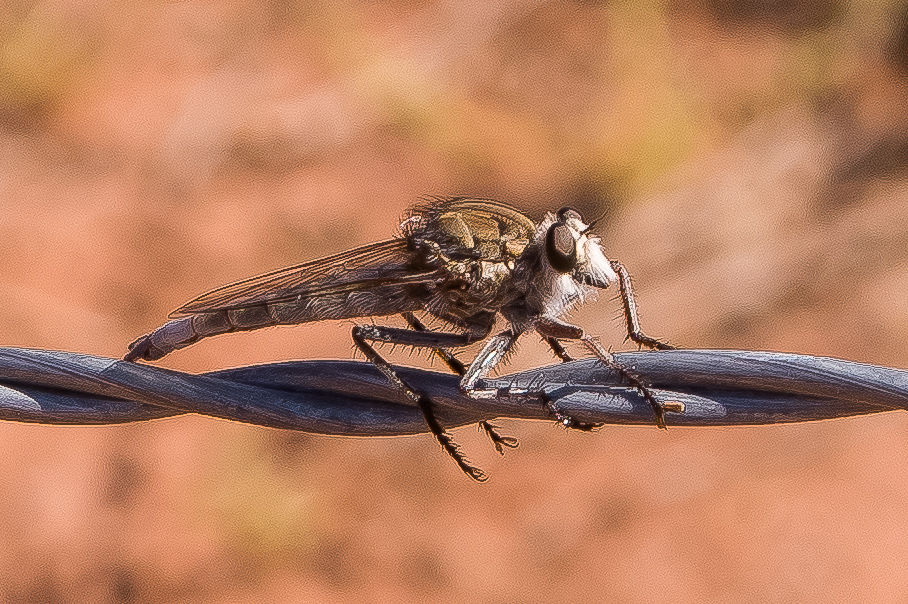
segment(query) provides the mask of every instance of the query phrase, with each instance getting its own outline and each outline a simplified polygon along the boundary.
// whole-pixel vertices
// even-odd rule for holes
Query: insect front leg
[[[675,347],[659,340],[646,335],[642,331],[637,312],[637,308],[630,275],[625,267],[619,261],[611,261],[611,266],[619,277],[619,289],[624,309],[627,329],[627,338],[639,345],[658,350],[664,350],[675,349]]]
[[[464,473],[480,483],[487,480],[486,474],[480,469],[470,464],[460,449],[436,418],[431,400],[428,396],[413,389],[396,373],[391,365],[379,355],[369,342],[381,342],[431,348],[455,347],[468,345],[485,337],[489,331],[482,332],[482,326],[463,334],[427,331],[416,331],[405,329],[372,325],[355,325],[352,331],[352,337],[356,346],[408,400],[420,409],[432,434],[443,448],[455,461]]]
[[[629,368],[615,360],[614,356],[602,347],[600,343],[591,336],[584,334],[583,330],[579,327],[550,318],[545,318],[538,321],[536,325],[537,331],[545,337],[552,337],[564,339],[574,339],[583,342],[603,364],[619,374],[621,378],[639,391],[641,395],[651,406],[655,414],[655,420],[658,427],[666,429],[665,411],[684,411],[674,403],[668,404],[661,403],[637,374]],[[573,419],[560,413],[553,405],[549,403],[549,408],[553,410],[560,421],[570,427],[575,427]]]
[[[515,448],[519,445],[518,440],[514,437],[501,435],[498,431],[498,427],[488,421],[484,420],[479,423],[480,428],[487,434],[492,441],[497,451],[500,455],[504,455],[504,448]],[[462,362],[458,359],[448,350],[441,348],[434,348],[433,353],[437,356],[457,375],[462,376],[466,373],[466,368]],[[428,331],[428,328],[411,312],[402,313],[402,315],[412,329],[418,331]]]

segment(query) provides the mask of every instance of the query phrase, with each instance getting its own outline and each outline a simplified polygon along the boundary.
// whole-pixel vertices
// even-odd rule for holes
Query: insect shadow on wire
[[[396,237],[217,288],[190,301],[173,312],[170,321],[131,343],[125,361],[154,360],[211,336],[279,325],[292,325],[317,321],[402,315],[410,328],[357,323],[351,331],[355,347],[396,387],[404,399],[419,407],[432,434],[465,473],[477,481],[487,480],[484,472],[469,462],[437,418],[432,400],[406,383],[372,345],[382,343],[430,349],[461,377],[460,390],[475,399],[499,396],[499,390],[481,388],[482,381],[514,347],[519,338],[531,329],[539,333],[562,361],[571,359],[559,340],[578,340],[638,391],[654,410],[656,425],[665,428],[664,408],[637,374],[615,361],[612,355],[582,329],[563,320],[566,313],[594,296],[596,292],[617,284],[629,339],[643,347],[666,350],[672,347],[641,332],[630,277],[624,265],[606,258],[599,240],[577,211],[568,207],[547,214],[537,223],[509,205],[490,199],[455,198],[429,198],[411,209]],[[515,438],[500,435],[490,422],[479,423],[500,453],[517,445]],[[587,430],[594,426],[575,421],[544,396],[539,397],[561,425]],[[448,350],[483,341],[485,345],[467,366]],[[420,311],[455,328],[449,332],[429,329],[414,315]],[[498,315],[506,321],[506,328],[492,335]]]

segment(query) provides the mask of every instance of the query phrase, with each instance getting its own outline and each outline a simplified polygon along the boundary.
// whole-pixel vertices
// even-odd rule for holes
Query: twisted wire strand
[[[407,403],[370,363],[359,361],[292,361],[193,374],[97,356],[58,351],[0,347],[0,419],[47,424],[114,424],[196,413],[253,424],[325,434],[360,436],[388,436],[427,432],[421,410]],[[643,377],[659,401],[683,404],[683,412],[666,412],[668,426],[750,425],[810,421],[882,412],[908,408],[908,371],[830,358],[770,352],[718,350],[673,350],[617,353],[614,358]],[[452,427],[500,417],[552,420],[540,394],[544,392],[559,410],[582,422],[654,425],[652,406],[617,375],[593,359],[582,359],[489,379],[485,386],[499,390],[497,398],[471,399],[458,390],[458,376],[402,366],[399,373],[411,386],[431,396],[442,424]]]

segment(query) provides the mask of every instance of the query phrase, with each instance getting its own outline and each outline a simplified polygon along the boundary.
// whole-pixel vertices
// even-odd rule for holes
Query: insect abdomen
[[[237,331],[254,329],[275,324],[268,315],[265,307],[254,307],[249,309],[229,310],[197,314],[179,318],[168,322],[130,344],[129,351],[124,358],[127,362],[141,359],[151,361],[157,360],[176,350],[186,347],[206,337]],[[261,321],[267,316],[266,322]]]
[[[367,290],[335,293],[304,299],[278,302],[236,309],[227,309],[189,315],[168,322],[130,344],[129,351],[124,359],[128,361],[143,360],[153,361],[162,358],[171,352],[191,345],[204,338],[231,332],[244,331],[279,325],[293,325],[315,321],[389,315],[421,309],[421,303],[408,294],[403,285],[377,287]]]

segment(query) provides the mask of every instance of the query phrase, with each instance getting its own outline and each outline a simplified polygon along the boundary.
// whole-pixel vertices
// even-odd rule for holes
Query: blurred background
[[[171,310],[212,287],[391,236],[408,207],[422,195],[474,195],[506,200],[536,217],[567,204],[604,219],[599,229],[609,256],[621,260],[634,275],[644,329],[679,346],[785,350],[908,368],[908,5],[894,1],[712,0],[688,2],[356,1],[4,1],[0,21],[0,344],[121,356],[130,341],[160,324]],[[191,416],[120,427],[0,426],[0,602],[677,602],[904,601],[908,596],[908,415],[890,414],[805,425],[725,429],[606,427],[593,435],[566,431],[549,422],[500,422],[522,445],[502,459],[476,429],[458,429],[456,438],[492,478],[485,486],[471,483],[428,435],[371,440],[310,436]],[[159,363],[190,372],[278,360],[353,357],[349,321],[210,338]],[[604,296],[571,318],[620,350],[623,334],[618,305]],[[545,347],[529,335],[506,372],[554,361]],[[426,354],[388,353],[396,362],[427,364]]]

